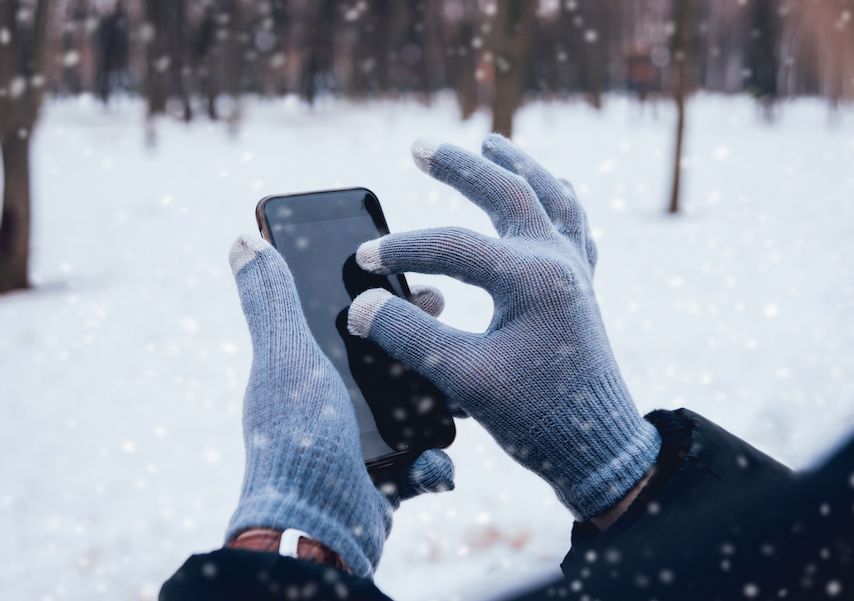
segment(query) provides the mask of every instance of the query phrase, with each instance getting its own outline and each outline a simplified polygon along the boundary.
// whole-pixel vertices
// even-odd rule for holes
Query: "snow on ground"
[[[461,124],[448,99],[429,108],[413,103],[332,103],[312,112],[297,104],[252,102],[238,138],[230,138],[221,125],[161,122],[157,149],[145,148],[141,105],[128,103],[105,112],[91,103],[69,101],[48,105],[35,143],[34,290],[0,297],[0,596],[4,599],[154,599],[160,583],[191,553],[217,547],[237,497],[242,467],[240,402],[250,361],[250,344],[225,256],[236,234],[255,231],[253,205],[265,194],[364,184],[379,194],[393,231],[454,223],[490,232],[487,218],[457,194],[419,173],[407,152],[413,138],[427,132],[475,149],[489,122],[485,114]],[[518,140],[549,167],[574,181],[591,215],[600,248],[597,287],[615,351],[642,410],[686,406],[699,411],[796,468],[806,466],[854,425],[854,236],[854,117],[850,112],[831,125],[821,102],[801,101],[785,105],[779,124],[763,124],[745,98],[700,97],[690,104],[685,216],[664,217],[673,117],[668,106],[656,118],[614,97],[600,114],[578,104],[540,104],[527,107],[518,119]],[[507,459],[477,425],[463,422],[450,452],[458,466],[457,490],[408,502],[398,513],[376,581],[398,599],[479,598],[503,586],[555,570],[568,545],[571,520],[546,486]],[[486,327],[491,307],[487,294],[444,278],[413,276],[411,280],[438,283],[447,294],[446,321],[471,330]]]

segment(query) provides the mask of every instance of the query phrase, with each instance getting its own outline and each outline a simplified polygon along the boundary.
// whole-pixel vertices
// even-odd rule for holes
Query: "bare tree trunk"
[[[2,218],[0,218],[0,292],[29,287],[28,274],[30,229],[29,137],[12,134],[2,139],[2,152],[4,180]]]
[[[498,0],[493,35],[493,49],[495,65],[495,82],[492,102],[493,118],[492,130],[511,137],[513,126],[513,117],[522,102],[528,68],[528,60],[530,52],[530,36],[537,3],[526,0]]]
[[[168,95],[168,72],[171,67],[172,58],[169,53],[167,37],[169,24],[166,8],[162,0],[147,0],[145,4],[145,13],[151,33],[147,48],[145,82],[144,86],[147,102],[148,118],[165,113]]]
[[[0,292],[29,287],[28,273],[30,230],[30,172],[29,157],[30,137],[41,105],[44,77],[43,63],[48,39],[47,28],[50,4],[49,0],[39,0],[30,22],[21,21],[20,3],[16,0],[0,0],[0,27],[7,37],[0,47],[0,89],[17,91],[0,96],[0,146],[3,168],[3,204],[0,219]]]
[[[448,47],[447,62],[447,78],[456,92],[456,96],[462,119],[466,120],[474,114],[478,107],[479,102],[478,93],[478,83],[476,76],[480,54],[480,50],[473,47],[471,41],[477,36],[479,11],[476,1],[468,0],[460,4],[461,13],[458,22],[451,24],[447,43]]]
[[[243,89],[243,71],[245,67],[245,48],[240,33],[243,27],[243,15],[241,4],[238,0],[222,0],[220,5],[222,14],[228,15],[227,28],[227,34],[223,49],[225,66],[224,70],[225,80],[224,90],[230,96],[231,102],[229,113],[225,117],[229,133],[234,137],[238,134],[242,115],[241,96]]]
[[[672,188],[668,212],[672,214],[679,212],[680,208],[681,178],[681,168],[684,140],[686,97],[689,92],[689,68],[691,60],[693,39],[690,31],[693,14],[693,0],[674,0],[674,17],[675,29],[673,39],[673,56],[676,63],[675,79],[673,92],[677,110],[677,119],[676,136],[674,152]]]
[[[446,76],[445,70],[446,50],[444,35],[442,8],[439,2],[426,2],[419,5],[421,12],[421,16],[416,18],[413,37],[420,43],[421,55],[417,63],[417,70],[419,82],[419,90],[427,104],[431,101],[434,93],[442,88],[443,80]]]
[[[465,120],[469,119],[476,111],[478,107],[478,85],[475,74],[477,68],[476,61],[476,57],[473,50],[469,50],[469,56],[463,61],[458,73],[455,87],[457,100],[460,110],[461,118]]]
[[[323,0],[312,4],[313,13],[309,15],[312,21],[311,29],[308,34],[307,55],[304,65],[302,76],[302,95],[309,105],[314,105],[318,95],[328,91],[328,80],[333,68],[333,44],[335,20],[335,3],[330,0]]]
[[[745,49],[745,62],[749,74],[746,81],[747,90],[756,97],[764,120],[771,122],[774,117],[774,109],[779,97],[780,63],[780,17],[777,4],[771,0],[754,0],[750,8],[749,19],[751,34]]]
[[[184,68],[187,63],[187,21],[185,0],[145,0],[145,15],[152,33],[148,42],[145,87],[148,109],[146,124],[146,137],[149,144],[153,145],[156,140],[156,131],[154,125],[154,117],[166,113],[171,98],[176,98],[181,102],[184,121],[192,120],[192,109],[188,93]]]
[[[677,117],[676,136],[674,154],[672,187],[670,201],[668,209],[668,213],[677,213],[680,208],[681,176],[681,167],[683,148],[685,117],[685,91],[682,82],[683,78],[680,74],[675,96],[675,100],[677,109]],[[679,67],[679,72],[684,71],[684,62]]]
[[[582,71],[584,75],[585,91],[584,98],[593,108],[600,110],[603,106],[603,96],[606,80],[606,72],[608,68],[608,53],[606,32],[610,20],[616,16],[616,12],[609,11],[608,3],[602,0],[588,0],[582,4],[585,26],[593,28],[585,30],[585,38],[582,44]],[[589,33],[594,33],[594,37],[587,37]]]

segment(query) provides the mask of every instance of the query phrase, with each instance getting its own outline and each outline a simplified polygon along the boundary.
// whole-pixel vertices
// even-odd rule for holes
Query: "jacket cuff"
[[[653,467],[651,477],[625,513],[612,525],[609,531],[620,528],[648,510],[649,504],[654,502],[663,488],[683,463],[690,448],[693,429],[693,422],[680,411],[655,410],[643,417],[656,428],[661,439],[661,445]],[[589,520],[575,522],[572,532],[572,548],[576,549],[584,545],[594,542],[603,533]]]
[[[646,415],[645,419],[656,427],[662,441],[661,447],[650,479],[624,514],[608,530],[601,532],[591,521],[575,522],[572,533],[572,547],[561,565],[567,577],[598,552],[618,548],[620,537],[630,529],[654,529],[657,518],[669,514],[680,514],[690,511],[691,506],[716,503],[716,495],[729,495],[740,486],[756,480],[765,480],[770,485],[782,485],[792,480],[791,471],[763,453],[701,416],[687,409],[673,411],[657,410]]]
[[[272,553],[233,549],[221,549],[209,553],[191,556],[162,587],[158,599],[162,601],[253,601],[290,599],[292,591],[307,593],[312,590],[313,599],[342,599],[342,590],[348,594],[348,598],[369,601],[392,601],[376,588],[371,580],[355,577],[329,567]]]

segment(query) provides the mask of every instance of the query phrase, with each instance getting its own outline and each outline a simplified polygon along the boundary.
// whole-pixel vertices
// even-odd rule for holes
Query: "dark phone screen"
[[[368,461],[403,451],[414,451],[447,446],[454,437],[454,426],[437,389],[427,380],[401,363],[394,360],[372,342],[350,335],[346,328],[347,310],[352,299],[367,289],[382,287],[401,297],[408,297],[409,290],[402,275],[383,276],[365,272],[355,263],[355,249],[363,242],[388,233],[377,199],[365,189],[352,189],[273,198],[265,203],[264,214],[273,244],[283,256],[290,267],[308,324],[320,346],[340,373],[349,391],[360,430],[363,456]]]

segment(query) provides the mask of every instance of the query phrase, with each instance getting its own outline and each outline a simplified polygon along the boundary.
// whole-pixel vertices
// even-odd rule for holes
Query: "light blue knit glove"
[[[585,214],[573,191],[499,135],[487,137],[482,150],[490,160],[453,146],[421,140],[413,145],[414,160],[423,171],[459,190],[488,213],[500,237],[495,239],[463,228],[450,227],[391,234],[360,246],[356,260],[364,269],[379,273],[417,272],[448,275],[486,289],[493,296],[495,312],[485,333],[469,333],[445,325],[418,308],[380,289],[366,291],[352,302],[347,321],[351,332],[374,340],[395,357],[428,377],[451,399],[486,428],[511,457],[549,481],[562,502],[581,519],[591,518],[614,505],[639,481],[654,463],[661,443],[656,429],[639,415],[612,354],[591,284],[597,253],[587,228]]]
[[[232,247],[230,259],[253,344],[253,360],[244,402],[243,424],[246,459],[244,480],[240,500],[229,525],[226,541],[248,528],[301,529],[339,554],[356,576],[371,576],[391,527],[391,513],[401,500],[422,492],[447,490],[453,487],[453,465],[447,455],[437,450],[426,451],[402,473],[398,484],[381,493],[373,485],[363,463],[355,414],[345,384],[315,341],[304,317],[291,274],[279,252],[261,239],[246,236],[238,239]],[[442,307],[441,297],[423,288],[413,299],[436,314]]]

